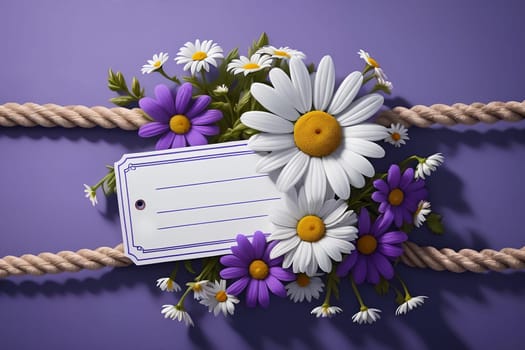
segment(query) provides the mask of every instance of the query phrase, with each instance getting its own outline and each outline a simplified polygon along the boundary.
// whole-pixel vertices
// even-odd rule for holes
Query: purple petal
[[[385,213],[390,208],[390,204],[387,202],[381,202],[378,209],[380,213]]]
[[[162,106],[165,111],[170,114],[175,114],[175,105],[173,100],[173,96],[170,90],[167,86],[163,85],[157,85],[155,88],[154,92],[158,103]]]
[[[255,259],[255,257],[252,245],[246,236],[244,235],[239,234],[236,238],[237,242],[237,247],[235,247],[239,254],[235,254],[241,258],[241,259],[250,263]],[[234,247],[232,247],[232,251],[233,249]]]
[[[394,165],[391,165],[388,171],[387,179],[389,187],[392,189],[396,188],[399,186],[400,178],[401,175],[399,166],[396,164],[392,164]]]
[[[378,251],[384,255],[390,258],[396,258],[403,254],[403,250],[401,247],[393,245],[387,244],[382,244],[378,246]]]
[[[286,290],[282,283],[277,279],[271,275],[270,275],[265,279],[265,283],[268,289],[274,294],[281,297],[286,297]]]
[[[408,208],[404,208],[404,210],[402,212],[403,221],[407,223],[411,223],[413,219],[413,217],[409,210],[406,209]],[[415,209],[411,211],[415,211]]]
[[[295,274],[288,270],[281,267],[280,267],[275,266],[270,268],[270,275],[271,275],[278,279],[282,281],[292,281],[296,279]]]
[[[416,191],[416,190],[424,188],[425,184],[425,182],[421,180],[417,180],[417,181],[411,183],[407,186],[406,191],[409,192]]]
[[[151,122],[144,125],[143,125],[139,128],[138,135],[141,137],[149,137],[158,135],[165,132],[169,130],[169,126],[167,124],[159,122]]]
[[[223,269],[222,269],[220,273],[221,277],[225,279],[235,279],[240,278],[249,274],[248,269],[247,267],[227,267]]]
[[[184,136],[185,135],[175,134],[175,136],[172,143],[172,148],[179,148],[186,147],[186,140]]]
[[[203,145],[207,144],[208,142],[205,136],[204,136],[194,129],[192,127],[185,135],[187,141],[190,146],[194,146]]]
[[[358,222],[359,234],[362,235],[370,233],[370,219],[369,214],[366,208],[363,207],[360,212]]]
[[[357,259],[356,263],[352,271],[352,275],[354,279],[355,283],[359,284],[363,283],[366,277],[367,271],[367,261],[366,263],[367,258],[365,256],[359,255]]]
[[[382,254],[378,253],[371,255],[371,257],[380,274],[386,279],[391,279],[394,275],[394,271],[391,262],[386,259]]]
[[[196,116],[204,111],[207,107],[211,101],[211,97],[206,95],[202,95],[200,96],[199,96],[194,100],[192,105],[185,114],[187,118],[192,119]]]
[[[192,85],[189,83],[183,83],[179,88],[176,93],[175,108],[176,114],[180,114],[184,115],[188,109],[189,107],[189,102],[191,101],[192,93]]]
[[[393,207],[394,221],[394,222],[397,227],[401,227],[403,222],[403,217],[402,208],[400,207]]]
[[[380,279],[379,273],[374,263],[373,259],[369,258],[368,260],[367,258],[367,274],[366,281],[370,283],[375,284],[379,283],[379,279]]]
[[[400,188],[404,188],[414,180],[414,170],[411,168],[409,168],[405,170],[405,171],[402,175],[399,186]]]
[[[171,147],[174,137],[175,139],[175,134],[171,132],[168,132],[162,136],[158,141],[156,144],[156,150],[159,150],[168,149]]]
[[[386,194],[387,192],[388,194],[390,190],[388,186],[384,180],[378,179],[373,182],[373,186],[378,190]]]
[[[266,245],[266,239],[264,235],[261,231],[256,231],[253,236],[252,243],[254,254],[254,259],[262,259],[265,251]]]
[[[139,100],[139,104],[140,108],[146,112],[150,117],[159,122],[168,123],[170,119],[173,115],[167,111],[153,99],[149,97],[144,97]]]
[[[338,265],[337,270],[336,272],[337,276],[342,277],[346,276],[355,264],[357,260],[359,254],[356,250],[349,255],[344,258],[342,262]]]
[[[231,255],[226,255],[221,257],[220,259],[220,263],[225,266],[230,267],[246,267],[247,263],[242,261],[239,257],[229,254]]]
[[[269,294],[267,286],[265,282],[261,280],[258,284],[258,299],[259,303],[262,307],[267,308],[269,305]]]
[[[407,240],[409,238],[408,237],[404,232],[400,231],[393,231],[386,233],[377,239],[379,243],[394,244],[401,243]]]
[[[191,119],[191,123],[195,125],[205,125],[213,123],[221,119],[222,115],[221,111],[214,109],[210,109],[212,110],[208,110],[202,114]]]
[[[258,295],[259,287],[259,280],[255,280],[253,279],[249,282],[246,294],[246,303],[248,307],[255,307],[257,304]]]
[[[280,266],[284,258],[283,256],[278,257],[274,259],[270,259],[270,253],[274,247],[278,244],[278,241],[272,241],[267,244],[262,260],[263,260],[268,263],[269,266]]]
[[[384,214],[379,216],[374,223],[371,230],[372,234],[376,237],[378,237],[382,235],[388,228],[391,224],[394,218],[393,213],[392,211],[388,211]]]
[[[201,126],[203,125],[193,125],[192,128],[192,130],[194,130],[198,132],[203,135],[211,136],[219,134],[220,130],[221,129],[217,126],[213,125]]]
[[[251,280],[251,278],[247,276],[236,281],[230,285],[227,289],[227,293],[230,294],[235,295],[239,295],[246,287]]]
[[[385,202],[387,201],[387,197],[386,194],[378,191],[376,191],[372,193],[371,198],[376,202],[380,203]]]

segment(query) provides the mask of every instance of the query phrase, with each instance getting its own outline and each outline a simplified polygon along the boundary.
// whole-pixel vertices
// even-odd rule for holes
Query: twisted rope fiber
[[[478,273],[489,271],[502,271],[508,269],[525,269],[525,246],[520,249],[506,248],[499,251],[489,249],[485,249],[479,252],[469,249],[462,249],[457,252],[449,248],[437,249],[431,246],[421,247],[411,242],[405,242],[404,247],[404,253],[401,257],[401,261],[410,267],[428,268],[438,271],[446,270],[459,273],[468,271]],[[38,255],[27,254],[20,257],[6,256],[0,260],[0,279],[13,275],[42,275],[48,273],[75,272],[85,269],[95,270],[105,267],[122,267],[131,265],[132,261],[123,254],[123,244],[121,243],[114,248],[104,247],[97,248],[96,250],[82,249],[76,252],[64,251],[54,254],[45,252]]]
[[[52,127],[59,126],[68,128],[75,127],[91,128],[97,126],[105,128],[120,128],[126,130],[135,130],[148,121],[142,111],[138,109],[74,106],[60,106],[53,104],[40,105],[32,103],[22,104],[8,103],[0,106],[0,126],[8,127],[17,126],[31,127],[36,126]],[[508,102],[474,103],[470,105],[458,103],[451,106],[440,104],[429,106],[417,105],[411,108],[397,107],[381,113],[375,121],[380,124],[389,125],[393,122],[400,122],[407,126],[427,127],[433,124],[447,125],[464,124],[470,125],[478,122],[493,123],[500,120],[509,121],[519,121],[525,118],[525,102]],[[499,251],[485,249],[479,252],[469,249],[462,249],[457,252],[449,248],[437,249],[433,247],[421,247],[411,242],[405,242],[401,261],[411,267],[428,268],[439,271],[446,270],[458,273],[468,271],[479,273],[487,271],[501,271],[507,269],[525,269],[525,246],[520,249],[506,248]],[[8,256],[0,259],[0,278],[24,274],[41,275],[46,273],[75,272],[84,269],[97,269],[108,266],[115,267],[127,266],[133,263],[123,254],[123,247],[122,243],[113,248],[101,247],[94,250],[82,249],[76,252],[63,251],[56,254],[44,253],[37,255],[26,254],[20,257]]]
[[[139,108],[129,109],[120,107],[110,108],[100,106],[88,107],[78,105],[74,106],[61,106],[54,104],[39,105],[32,103],[19,104],[15,103],[8,103],[0,106],[0,126],[5,127],[21,126],[28,127],[40,126],[47,127],[62,127],[69,128],[76,127],[91,128],[97,126],[104,128],[120,128],[126,130],[135,130],[149,121]],[[511,101],[507,102],[491,102],[487,104],[479,103],[466,104],[458,103],[452,105],[436,104],[429,106],[417,105],[410,108],[398,107],[382,112],[375,121],[380,124],[387,126],[394,122],[400,122],[406,126],[428,127],[433,124],[438,124],[448,126],[459,124],[471,125],[479,122],[492,123],[502,120],[510,122],[520,121],[525,118],[525,102]]]
[[[120,107],[113,108],[109,108],[101,106],[88,107],[79,105],[65,106],[61,106],[54,104],[48,104],[40,105],[33,103],[18,104],[16,103],[7,103],[0,106],[0,126],[5,127],[21,126],[26,127],[42,126],[43,127],[58,127],[71,128],[75,127],[92,128],[97,126],[108,129],[114,128],[118,128],[126,130],[135,130],[149,121],[140,108],[129,109]]]

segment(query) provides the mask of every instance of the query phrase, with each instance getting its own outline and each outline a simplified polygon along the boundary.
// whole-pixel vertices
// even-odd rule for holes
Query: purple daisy
[[[208,144],[206,136],[217,135],[220,131],[217,125],[208,125],[221,119],[222,115],[221,111],[214,109],[206,109],[211,101],[211,97],[204,94],[192,100],[192,86],[189,82],[180,86],[174,95],[166,85],[156,85],[155,92],[156,99],[145,97],[139,100],[139,105],[154,121],[141,126],[138,133],[142,137],[150,137],[163,134],[160,138],[156,145],[156,150]]]
[[[367,209],[362,207],[359,215],[358,224],[359,235],[356,244],[356,249],[342,261],[338,267],[336,272],[339,277],[346,276],[351,270],[354,281],[359,284],[365,281],[375,284],[379,283],[381,276],[386,279],[391,279],[394,275],[394,271],[391,260],[400,256],[403,252],[401,245],[408,237],[403,231],[392,231],[386,232],[392,221],[384,216],[380,215],[372,225]]]
[[[372,194],[371,198],[375,201],[379,203],[379,212],[384,214],[387,219],[393,219],[396,226],[401,227],[403,222],[410,223],[413,221],[413,214],[417,209],[419,201],[427,198],[427,190],[424,188],[425,184],[424,180],[414,178],[414,170],[411,168],[406,169],[402,174],[398,165],[394,164],[389,167],[387,177],[387,181],[380,179],[374,181],[373,185],[377,190]]]
[[[255,231],[251,244],[246,236],[240,234],[236,236],[237,245],[231,248],[233,254],[221,257],[220,262],[226,267],[220,271],[220,276],[225,279],[238,279],[227,288],[227,294],[238,295],[246,289],[246,298],[248,307],[255,307],[257,303],[264,307],[269,307],[269,290],[274,294],[281,297],[286,297],[286,289],[281,281],[294,281],[296,277],[292,272],[282,268],[281,265],[283,258],[270,259],[270,253],[272,249],[277,243],[277,240],[268,244],[263,233],[259,231]]]

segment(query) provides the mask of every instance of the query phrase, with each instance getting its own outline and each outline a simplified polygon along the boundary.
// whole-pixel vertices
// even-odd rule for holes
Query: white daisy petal
[[[289,162],[293,158],[295,154],[299,152],[298,150],[294,149],[288,149],[286,150],[278,151],[274,151],[267,155],[263,157],[257,162],[256,167],[256,171],[260,173],[268,173],[283,166]]]
[[[297,220],[292,217],[288,212],[287,210],[284,210],[280,207],[276,208],[274,208],[271,212],[270,216],[272,222],[280,226],[282,226],[288,228],[295,228],[297,224]]]
[[[388,135],[388,129],[383,126],[374,124],[360,124],[344,128],[344,136],[347,138],[356,138],[365,139],[371,141],[376,141],[385,139]]]
[[[294,273],[303,272],[309,274],[313,274],[313,272],[309,271],[309,267],[313,258],[312,244],[308,242],[301,241],[298,246],[294,254],[294,258],[293,269]]]
[[[273,134],[261,133],[252,136],[249,140],[248,143],[249,148],[255,151],[274,151],[288,149],[294,147],[295,143],[292,134]]]
[[[382,95],[377,94],[373,93],[362,97],[351,104],[342,114],[337,117],[337,119],[341,125],[345,127],[357,124],[362,122],[368,119],[374,115],[379,109],[383,105],[384,99]]]
[[[346,240],[348,241],[353,240],[358,237],[357,236],[357,229],[353,226],[341,226],[343,227],[331,228],[330,228],[326,230],[326,235],[333,238],[338,239]]]
[[[330,115],[337,115],[347,108],[353,100],[359,91],[363,80],[363,75],[359,72],[355,71],[348,75],[338,88],[327,111]]]
[[[292,123],[274,114],[262,111],[251,111],[243,113],[241,117],[242,123],[251,128],[264,132],[279,134],[285,134],[293,132],[294,127]]]
[[[328,107],[332,98],[334,88],[335,84],[335,69],[334,64],[331,57],[327,55],[322,58],[319,64],[318,69],[315,75],[314,85],[313,92],[313,100],[315,109],[325,111]]]
[[[276,185],[279,191],[284,192],[288,190],[293,186],[301,179],[309,164],[310,158],[309,156],[301,152],[297,152],[283,168],[276,182]]]
[[[296,110],[302,110],[301,99],[299,98],[290,78],[282,69],[278,68],[274,68],[269,72],[269,77],[277,93],[284,98],[289,101]]]
[[[349,181],[351,185],[357,188],[362,188],[366,183],[364,178],[360,172],[356,170],[353,163],[345,159],[342,155],[343,151],[339,151],[335,154],[328,157],[333,157],[337,159],[337,160],[344,169],[348,177]]]
[[[350,184],[346,173],[343,168],[340,164],[335,158],[331,157],[323,157],[322,160],[328,182],[338,197],[347,200],[350,196]]]
[[[290,74],[292,83],[295,89],[298,93],[300,104],[298,111],[301,113],[305,113],[311,110],[312,102],[312,91],[311,80],[307,69],[305,65],[301,59],[295,58],[290,59]]]
[[[345,144],[348,150],[353,152],[367,157],[376,158],[380,158],[384,157],[385,153],[383,148],[377,144],[363,139],[355,138],[348,138],[345,140]]]
[[[352,167],[360,173],[368,177],[374,176],[375,170],[372,165],[367,159],[360,155],[350,150],[344,150],[340,155],[343,161],[347,163],[352,165]]]
[[[289,102],[285,96],[280,95],[278,91],[265,84],[259,83],[255,83],[251,85],[250,91],[253,97],[260,103],[269,111],[275,114],[290,121],[295,121],[299,116],[299,114]]]
[[[331,226],[347,211],[348,207],[347,203],[343,200],[337,200],[336,205],[337,203],[337,205],[323,220],[326,226]]]
[[[324,168],[322,159],[317,157],[312,157],[310,160],[310,165],[306,173],[305,178],[305,185],[306,199],[310,202],[317,201],[321,201],[325,198],[326,190],[326,176]]]
[[[275,227],[277,228],[273,228],[272,232],[269,238],[268,237],[269,241],[278,240],[286,240],[296,235],[297,233],[295,229],[286,227]]]
[[[274,259],[283,255],[288,254],[292,254],[294,253],[294,249],[299,245],[300,245],[300,239],[296,236],[292,237],[292,238],[280,241],[273,248],[270,253],[270,259]],[[283,265],[284,267],[284,262]]]
[[[332,265],[332,263],[329,257],[324,251],[322,247],[316,244],[312,244],[312,249],[320,269],[327,273],[331,271]]]

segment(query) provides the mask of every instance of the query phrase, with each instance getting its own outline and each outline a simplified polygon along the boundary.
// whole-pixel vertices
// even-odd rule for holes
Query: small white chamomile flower
[[[430,202],[421,200],[418,204],[417,210],[415,212],[413,218],[413,224],[417,227],[421,227],[422,225],[426,220],[426,218],[431,211],[431,206]]]
[[[187,286],[191,287],[194,294],[194,299],[196,300],[200,300],[206,297],[207,294],[209,289],[209,285],[208,280],[201,280],[203,281],[195,282],[190,282],[186,284]]]
[[[184,322],[186,326],[194,326],[193,320],[192,319],[188,313],[186,312],[182,306],[174,305],[163,305],[162,308],[161,313],[164,314],[165,318],[170,318],[173,320],[177,320],[180,322]]]
[[[298,273],[295,281],[288,283],[285,287],[287,291],[287,294],[294,303],[301,302],[306,299],[309,303],[313,298],[318,299],[324,287],[324,283],[322,281],[320,277],[319,279],[320,273],[313,276],[309,276],[303,273]]]
[[[209,70],[211,65],[217,68],[217,59],[223,58],[223,49],[211,40],[207,40],[201,41],[197,39],[195,43],[187,42],[180,49],[175,60],[177,64],[184,64],[183,71],[191,70],[191,75],[194,75],[204,69],[207,73]]]
[[[388,135],[384,140],[384,141],[389,143],[395,146],[395,147],[399,147],[402,145],[406,144],[405,140],[409,140],[407,128],[402,125],[403,124],[398,123],[396,124],[391,124],[390,128],[387,129],[388,133]]]
[[[162,67],[165,62],[167,61],[169,57],[167,53],[160,52],[159,54],[154,54],[152,59],[151,60],[147,60],[147,64],[144,64],[141,69],[142,74],[149,74],[158,69]]]
[[[422,296],[410,297],[410,295],[408,299],[409,300],[405,299],[405,302],[400,305],[396,310],[395,314],[398,315],[405,314],[412,310],[413,309],[418,307],[424,303],[424,299],[429,298],[426,296]]]
[[[218,85],[212,92],[218,95],[224,95],[228,93],[229,92],[229,88],[224,84],[220,84],[222,85]]]
[[[365,306],[364,306],[362,307],[361,307],[360,311],[353,315],[352,317],[352,321],[356,323],[361,324],[365,323],[371,324],[376,321],[380,319],[380,314],[381,310],[374,308],[369,308]]]
[[[164,277],[166,278],[161,278],[156,281],[156,286],[162,290],[162,291],[173,292],[177,292],[181,290],[181,288],[173,279],[169,277]]]
[[[293,57],[296,57],[301,59],[305,59],[306,55],[302,52],[288,47],[281,47],[277,48],[273,46],[264,46],[255,53],[261,54],[265,54],[269,55],[273,58],[280,59],[289,59]]]
[[[314,314],[317,318],[321,317],[325,318],[327,317],[331,317],[343,311],[340,307],[335,306],[331,306],[327,304],[322,305],[314,308],[311,312],[311,314]]]
[[[271,67],[272,60],[270,56],[254,53],[249,59],[245,56],[239,56],[241,58],[232,60],[228,65],[227,70],[232,72],[234,75],[242,73],[246,76],[251,73],[259,71],[265,68]]]
[[[85,197],[90,199],[92,205],[95,206],[98,202],[96,194],[96,192],[93,187],[89,186],[86,184],[84,184],[85,190],[84,188]]]
[[[437,153],[430,156],[419,161],[416,167],[415,174],[415,179],[419,178],[424,179],[437,169],[444,161],[444,157],[441,153]]]
[[[202,304],[208,307],[209,312],[213,312],[216,317],[221,311],[224,316],[230,315],[234,315],[235,305],[240,302],[236,297],[226,292],[226,280],[219,280],[221,282],[215,281],[213,286],[210,287],[206,295],[200,302]]]

